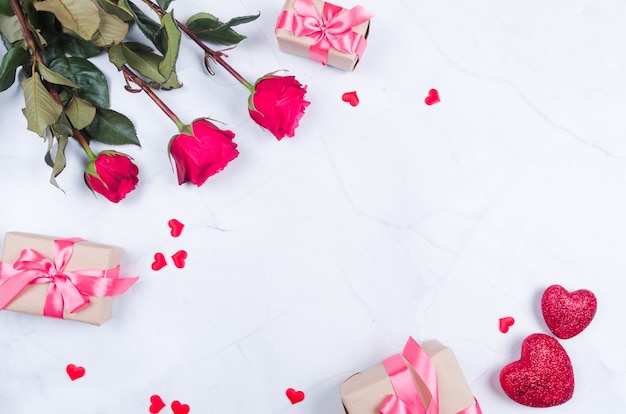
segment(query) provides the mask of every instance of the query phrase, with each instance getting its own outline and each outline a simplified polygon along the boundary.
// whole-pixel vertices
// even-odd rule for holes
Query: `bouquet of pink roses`
[[[233,46],[246,38],[232,27],[255,20],[259,15],[235,17],[225,22],[206,12],[199,12],[189,17],[184,23],[176,19],[168,9],[172,0],[143,0],[140,6],[129,0],[0,0],[0,34],[7,50],[0,63],[0,91],[10,88],[20,75],[28,129],[38,134],[47,142],[46,162],[52,168],[51,183],[57,185],[56,178],[66,166],[65,149],[70,142],[78,142],[86,154],[85,183],[93,191],[116,203],[125,198],[138,184],[139,168],[129,156],[116,150],[105,150],[95,154],[89,145],[94,140],[109,145],[139,145],[140,141],[130,117],[109,108],[109,88],[105,75],[89,58],[105,53],[126,81],[126,91],[145,93],[177,127],[178,133],[171,138],[167,147],[181,185],[188,182],[200,186],[211,176],[222,170],[239,155],[232,131],[221,129],[206,117],[184,123],[156,92],[183,87],[175,71],[181,38],[188,38],[201,48],[206,69],[212,75],[211,61],[218,64],[250,91],[248,110],[252,120],[270,132],[279,140],[286,136],[292,138],[308,103],[305,99],[306,88],[292,76],[264,75],[252,84],[226,62],[224,54],[209,47],[207,43]],[[127,39],[130,25],[135,25],[147,40],[143,43]]]

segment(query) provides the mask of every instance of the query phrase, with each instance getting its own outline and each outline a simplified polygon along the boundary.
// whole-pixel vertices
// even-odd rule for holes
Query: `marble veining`
[[[279,141],[248,119],[246,90],[218,66],[214,77],[206,76],[200,56],[188,41],[182,45],[178,70],[183,89],[159,93],[186,122],[205,115],[219,120],[235,132],[240,156],[201,188],[178,185],[167,155],[167,142],[177,130],[144,95],[124,92],[124,81],[112,65],[106,75],[111,87],[111,106],[133,118],[143,147],[122,149],[134,157],[140,169],[140,187],[117,206],[91,194],[82,181],[85,158],[77,147],[68,149],[68,168],[57,178],[63,192],[48,183],[50,171],[43,160],[47,145],[26,129],[21,92],[16,86],[0,94],[0,189],[0,230],[82,237],[123,247],[122,274],[142,276],[136,286],[115,301],[114,318],[101,327],[0,311],[0,413],[149,413],[150,395],[159,394],[167,405],[176,400],[189,405],[192,413],[343,413],[338,390],[340,381],[400,350],[409,334],[419,340],[438,339],[453,349],[484,412],[515,414],[532,410],[507,399],[497,378],[502,367],[518,358],[522,340],[531,333],[548,332],[539,309],[541,292],[555,282],[571,290],[586,288],[598,295],[597,318],[578,337],[561,341],[572,361],[577,382],[572,400],[549,413],[620,412],[626,410],[626,354],[623,349],[626,287],[626,126],[622,112],[626,102],[626,6],[607,0],[506,3],[437,1],[363,0],[357,2],[375,14],[365,56],[352,74],[279,52],[272,32],[282,4],[281,0],[242,0],[237,2],[173,1],[176,16],[183,19],[200,10],[225,18],[261,11],[261,18],[239,29],[249,38],[229,53],[229,62],[251,80],[277,69],[287,70],[308,86],[309,107],[294,138]],[[69,362],[86,367],[85,377],[70,382],[64,368]],[[185,267],[177,270],[169,257],[181,248],[189,252]],[[293,406],[285,396],[287,387],[305,391],[305,400]],[[171,237],[166,223],[174,217],[186,225],[180,237]],[[170,264],[156,272],[150,268],[154,253],[163,252]],[[517,320],[506,335],[498,331],[498,319],[510,315]],[[357,91],[361,103],[354,108],[340,98],[347,91]],[[440,92],[441,102],[428,107],[423,101],[432,87]]]

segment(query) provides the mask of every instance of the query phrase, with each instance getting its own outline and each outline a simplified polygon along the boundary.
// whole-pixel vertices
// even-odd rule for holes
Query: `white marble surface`
[[[192,413],[343,413],[338,390],[340,381],[400,350],[409,334],[420,340],[437,338],[453,349],[485,413],[514,414],[536,411],[513,402],[500,389],[497,376],[504,365],[518,358],[522,339],[533,332],[548,332],[538,307],[542,289],[557,282],[570,290],[588,288],[598,296],[598,314],[588,329],[573,339],[561,341],[572,359],[577,384],[573,399],[564,405],[543,410],[552,414],[626,411],[626,329],[626,116],[626,4],[607,0],[496,2],[490,1],[358,0],[375,15],[366,54],[355,72],[347,73],[278,51],[272,28],[283,2],[279,0],[240,0],[236,2],[176,1],[172,4],[180,19],[202,9],[224,18],[261,11],[259,20],[240,28],[249,38],[230,54],[229,62],[251,80],[275,69],[288,69],[308,86],[309,107],[295,138],[279,141],[248,119],[245,89],[218,67],[214,78],[206,76],[195,48],[185,41],[178,68],[184,89],[160,94],[186,122],[203,115],[219,119],[235,132],[241,156],[202,187],[178,186],[165,149],[176,129],[145,96],[128,94],[112,65],[106,74],[112,87],[112,107],[133,117],[144,147],[128,149],[140,167],[140,186],[117,206],[91,194],[82,183],[83,154],[75,144],[68,151],[68,167],[58,179],[64,193],[48,183],[50,171],[43,161],[46,145],[25,129],[20,90],[14,87],[0,95],[2,135],[0,142],[0,232],[25,231],[65,237],[76,236],[124,247],[123,275],[141,275],[141,281],[115,303],[114,318],[102,327],[0,311],[0,413],[100,414],[147,413],[151,394],[189,404]],[[86,376],[72,383],[64,371],[69,362],[86,367]],[[182,248],[190,254],[184,269],[175,268],[168,257]],[[167,220],[176,218],[187,225],[179,238],[170,237]],[[156,273],[150,267],[155,252],[164,252],[170,264]],[[287,387],[305,391],[305,400],[292,406],[284,394]],[[498,318],[511,315],[517,320],[507,335],[498,331]],[[356,90],[362,102],[355,108],[341,101],[342,93]],[[439,90],[442,102],[428,107],[423,100],[431,87]]]

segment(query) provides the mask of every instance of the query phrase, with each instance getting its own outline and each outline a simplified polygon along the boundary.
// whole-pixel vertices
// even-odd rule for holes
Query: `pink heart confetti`
[[[180,401],[176,400],[171,403],[171,408],[174,414],[188,414],[190,411],[190,406],[186,404],[182,404]]]
[[[174,265],[178,268],[184,268],[186,263],[185,262],[186,258],[188,257],[188,253],[184,250],[180,250],[173,255],[172,254],[172,259],[174,263]]]
[[[295,404],[301,402],[305,397],[305,395],[303,391],[292,389],[294,388],[288,388],[286,391],[286,395],[292,404]]]
[[[360,101],[355,90],[351,92],[347,92],[342,95],[342,99],[343,101],[348,103],[352,106],[354,107],[358,105]]]
[[[499,328],[502,333],[506,333],[508,332],[510,327],[515,323],[515,321],[513,317],[507,316],[509,317],[504,317],[499,319]]]
[[[432,105],[436,103],[440,102],[439,92],[435,89],[430,89],[428,95],[425,99],[424,102],[425,100],[426,105]]]
[[[167,264],[166,261],[165,257],[163,253],[157,252],[154,256],[154,260],[151,266],[151,268],[155,271],[157,271],[163,268]]]
[[[166,405],[165,404],[160,396],[155,394],[150,397],[150,400],[151,404],[149,410],[150,414],[156,414],[160,412]]]
[[[84,367],[78,366],[74,364],[68,364],[66,368],[66,371],[71,380],[73,381],[80,378],[84,376],[86,371]]]
[[[181,234],[184,227],[184,224],[179,221],[176,219],[171,219],[168,221],[168,225],[170,228],[170,233],[172,237],[179,237]]]

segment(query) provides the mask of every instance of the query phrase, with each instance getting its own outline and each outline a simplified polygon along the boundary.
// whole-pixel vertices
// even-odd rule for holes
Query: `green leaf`
[[[102,52],[102,48],[101,48],[86,40],[76,37],[68,35],[62,35],[60,38],[61,46],[64,51],[71,56],[86,58],[89,58],[97,55]],[[58,54],[55,58],[60,56]]]
[[[127,0],[120,0],[120,4],[124,3],[128,5],[128,7],[133,13],[134,19],[137,26],[140,30],[155,46],[161,53],[166,53],[165,44],[159,44],[156,39],[157,38],[157,34],[161,28],[160,24],[148,16],[140,9],[131,2],[127,3]]]
[[[58,138],[61,137],[68,137],[73,136],[74,132],[69,120],[66,116],[62,114],[58,122],[50,127],[54,137]]]
[[[79,86],[74,83],[68,79],[61,75],[51,70],[41,63],[37,63],[37,69],[43,79],[50,83],[60,85],[68,86],[69,87],[76,88]]]
[[[47,127],[57,122],[63,110],[62,105],[55,101],[44,86],[42,81],[37,76],[33,76],[22,81],[22,87],[24,95],[25,107],[23,111],[27,119],[28,123],[27,128],[43,137]]]
[[[19,47],[11,47],[3,57],[0,66],[0,91],[3,91],[7,89],[14,83],[17,69],[28,62],[29,58],[29,54],[23,49]]]
[[[100,19],[97,5],[91,1],[81,0],[45,0],[32,3],[34,7],[37,11],[46,11],[54,14],[55,16],[66,29],[76,34],[86,40],[90,40],[98,28],[100,23]]]
[[[100,17],[100,24],[91,41],[97,46],[104,47],[112,46],[112,45],[120,43],[124,40],[128,32],[129,27],[127,23],[123,21],[115,15],[106,13],[105,11],[100,9],[99,11]]]
[[[223,25],[226,27],[230,27],[239,25],[251,22],[257,20],[260,16],[260,12],[255,15],[249,15],[236,17],[231,19]]]
[[[106,13],[115,15],[122,20],[126,22],[132,21],[134,18],[132,11],[126,2],[127,1],[107,0],[97,0],[98,3]]]
[[[23,35],[19,21],[16,16],[8,16],[0,14],[0,32],[7,42],[13,44],[23,39]]]
[[[95,117],[96,113],[96,108],[89,102],[79,97],[74,96],[65,109],[66,114],[73,127],[80,130],[91,124]]]
[[[0,14],[10,16],[14,15],[13,9],[12,9],[10,0],[0,0]]]
[[[159,66],[163,59],[162,57],[153,53],[149,47],[139,43],[127,42],[112,47],[109,51],[109,60],[120,69],[125,63],[143,75],[161,84],[167,81],[167,78],[162,75],[159,70]]]
[[[233,30],[232,27],[238,25],[256,20],[261,14],[237,17],[232,19],[225,23],[223,23],[217,18],[211,14],[207,13],[198,13],[193,15],[187,20],[186,25],[195,35],[202,40],[214,43],[230,45],[239,43],[247,37],[240,34]]]
[[[98,108],[94,119],[90,125],[86,129],[92,139],[106,144],[115,145],[122,145],[131,144],[141,146],[133,124],[127,117],[120,113],[109,109]]]
[[[176,89],[182,87],[182,84],[179,82],[178,77],[175,70],[171,72],[171,74],[170,78],[165,82],[161,84],[161,88],[166,90],[171,89]]]
[[[202,36],[201,39],[210,42],[217,44],[228,45],[232,45],[237,44],[246,39],[246,36],[240,34],[231,29],[221,31],[213,32],[209,34],[207,32],[206,36]]]
[[[52,153],[51,153],[54,140],[50,138],[49,136],[47,140],[48,144],[48,148],[46,153],[44,157],[44,159],[47,165],[51,167],[51,168],[54,167],[54,162],[52,159]]]
[[[170,4],[173,0],[156,0],[157,3],[162,9],[167,10]]]
[[[64,105],[69,102],[69,101],[74,95],[73,93],[69,92],[67,88],[66,88],[59,90],[59,97],[61,102],[65,104]]]
[[[87,100],[98,107],[109,108],[109,90],[106,78],[102,72],[93,64],[89,60],[79,57],[60,57],[50,62],[49,67],[52,70],[60,74],[74,83],[79,87],[72,89],[73,93],[82,98]]]
[[[64,56],[65,52],[62,47],[58,42],[54,42],[43,49],[42,53],[44,62],[49,62],[61,56]]]
[[[158,64],[158,69],[165,79],[169,79],[175,66],[178,56],[181,37],[181,33],[174,19],[173,13],[169,13],[162,17],[161,21],[164,28],[167,41],[167,49],[162,61]]]
[[[54,140],[53,138],[49,138],[48,150],[44,158],[46,163],[51,167],[52,167],[52,171],[50,179],[50,183],[56,187],[60,188],[56,180],[56,178],[64,169],[66,165],[65,150],[68,143],[68,136],[65,134],[60,134],[54,133],[57,140],[57,150],[53,161],[52,158],[52,148]]]

